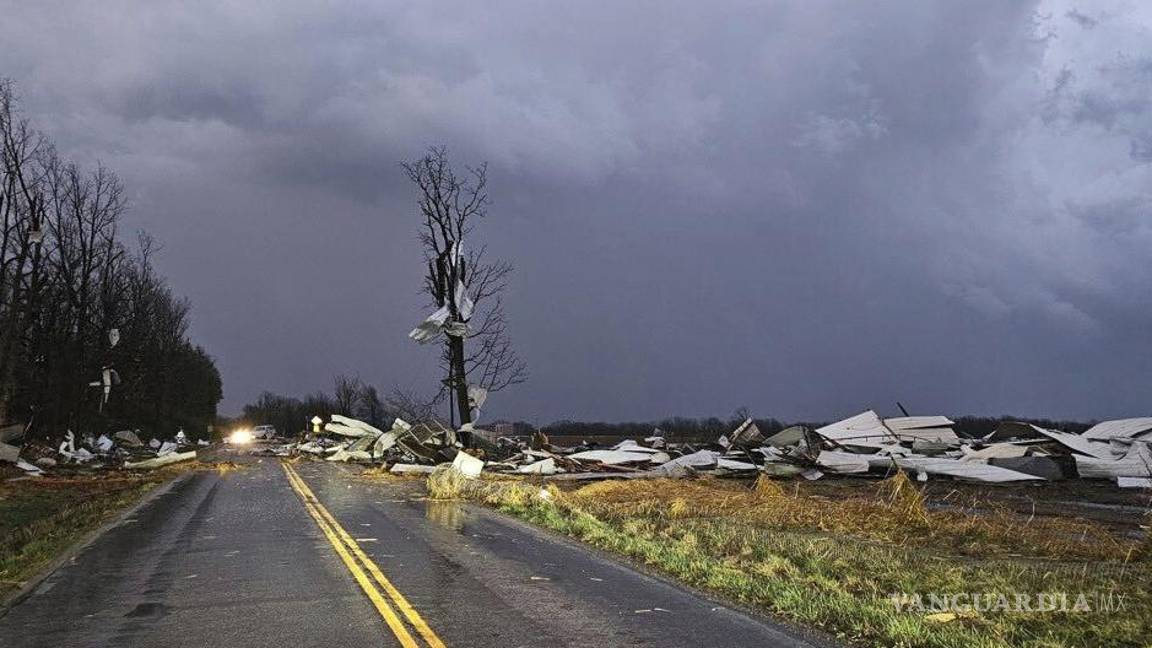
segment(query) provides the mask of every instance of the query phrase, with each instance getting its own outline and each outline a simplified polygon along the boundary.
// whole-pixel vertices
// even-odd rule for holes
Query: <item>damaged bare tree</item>
[[[401,164],[407,176],[419,189],[418,203],[423,220],[420,235],[427,265],[424,287],[437,310],[409,335],[421,343],[436,341],[443,335],[442,359],[446,375],[442,387],[451,393],[454,406],[453,425],[457,414],[461,425],[473,422],[472,410],[479,407],[486,395],[524,381],[527,376],[526,366],[517,356],[510,342],[501,297],[513,267],[509,262],[486,260],[484,246],[464,245],[477,222],[485,217],[488,204],[486,165],[467,167],[464,176],[458,176],[450,163],[446,147],[434,147],[418,160]]]

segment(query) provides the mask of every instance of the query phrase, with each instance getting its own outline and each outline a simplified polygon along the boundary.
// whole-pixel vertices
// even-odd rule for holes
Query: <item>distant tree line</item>
[[[1043,428],[1079,434],[1091,427],[1096,421],[1089,422],[1066,420],[1057,420],[1042,418],[1017,417],[1006,415],[996,417],[989,417],[967,416],[951,417],[955,424],[953,428],[960,437],[976,438],[986,436],[995,430],[1000,423],[1011,421],[1029,423]]]
[[[397,403],[399,395],[383,399],[376,387],[363,381],[358,377],[341,375],[334,378],[332,394],[318,391],[301,398],[265,392],[254,402],[244,406],[242,416],[233,425],[274,425],[280,434],[291,436],[309,429],[311,420],[315,415],[327,420],[333,413],[358,419],[382,429],[390,428],[393,421],[405,408]],[[410,418],[421,418],[410,414]]]
[[[212,357],[188,340],[189,303],[175,295],[151,264],[157,246],[147,234],[139,233],[131,245],[126,245],[119,229],[127,206],[124,187],[116,175],[101,165],[89,170],[62,158],[48,139],[29,125],[19,112],[11,83],[0,79],[0,422],[31,422],[33,436],[56,437],[66,429],[93,433],[136,427],[146,434],[166,437],[183,428],[190,437],[202,437],[214,419],[223,388]]]
[[[607,423],[603,422],[583,422],[564,420],[549,423],[540,429],[547,435],[561,437],[616,437],[643,438],[651,435],[656,428],[664,432],[667,440],[677,442],[713,442],[722,435],[730,433],[749,417],[745,412],[739,411],[728,418],[710,417],[704,418],[670,417],[656,421]],[[783,430],[787,425],[773,418],[754,418],[757,427],[767,436]]]
[[[266,392],[255,402],[245,406],[241,422],[246,425],[273,424],[282,433],[294,434],[306,429],[308,420],[316,414],[326,419],[334,413],[358,418],[386,430],[398,415],[410,422],[434,418],[436,401],[424,403],[396,389],[383,399],[375,387],[355,377],[337,376],[334,380],[333,393],[316,392],[301,399]],[[748,418],[752,418],[764,436],[771,436],[792,425],[802,425],[815,429],[833,421],[784,421],[774,418],[751,417],[747,408],[740,408],[726,418],[714,417],[699,418],[673,417],[651,421],[615,422],[595,422],[560,420],[539,427],[524,421],[497,420],[477,425],[478,428],[490,428],[500,424],[511,424],[514,436],[527,436],[538,430],[549,436],[564,439],[563,443],[585,440],[630,438],[643,440],[659,428],[670,442],[714,442],[722,435],[729,434]],[[952,416],[958,436],[974,438],[988,435],[1003,421],[1016,421],[1031,423],[1045,428],[1077,433],[1081,433],[1094,423],[1088,422],[1005,416],[996,417]]]
[[[541,431],[550,436],[567,437],[617,437],[642,438],[650,435],[657,428],[665,432],[668,440],[685,441],[714,441],[724,434],[730,433],[748,417],[746,410],[740,410],[724,420],[716,417],[702,418],[672,417],[656,421],[636,422],[583,422],[564,420],[553,422],[542,427]],[[955,424],[953,428],[959,436],[973,438],[987,436],[1001,423],[1007,421],[1017,421],[1029,423],[1045,428],[1075,433],[1081,433],[1094,423],[1089,422],[1022,417],[1004,415],[995,417],[967,416],[950,417]],[[755,423],[765,436],[770,436],[792,425],[804,425],[811,428],[821,427],[833,421],[813,422],[796,421],[784,422],[774,418],[754,418]],[[517,433],[522,429],[530,432],[535,428],[528,423],[516,422]]]

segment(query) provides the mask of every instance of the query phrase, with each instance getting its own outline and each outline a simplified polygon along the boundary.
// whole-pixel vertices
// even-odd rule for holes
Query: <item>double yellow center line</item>
[[[301,477],[289,463],[282,463],[290,485],[300,497],[306,509],[381,616],[404,648],[421,648],[421,644],[414,638],[409,626],[420,636],[429,648],[445,648],[444,644],[414,608],[384,575],[379,568],[320,502]]]

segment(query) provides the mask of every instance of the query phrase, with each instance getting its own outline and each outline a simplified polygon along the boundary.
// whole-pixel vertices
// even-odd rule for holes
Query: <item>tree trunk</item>
[[[472,421],[468,399],[468,387],[465,374],[464,351],[464,341],[463,337],[448,336],[448,342],[450,351],[452,388],[455,392],[455,398],[461,426]],[[462,433],[461,439],[466,448],[471,446],[471,433]]]

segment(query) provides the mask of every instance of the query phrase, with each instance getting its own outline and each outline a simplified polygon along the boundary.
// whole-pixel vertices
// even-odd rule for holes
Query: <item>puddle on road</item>
[[[425,500],[425,518],[443,527],[459,532],[463,531],[464,523],[464,508],[460,502],[450,501]]]

